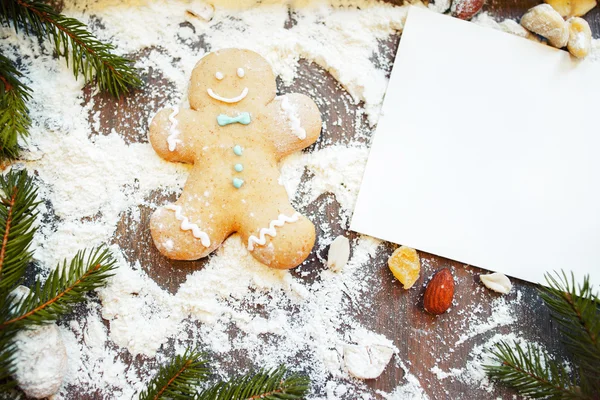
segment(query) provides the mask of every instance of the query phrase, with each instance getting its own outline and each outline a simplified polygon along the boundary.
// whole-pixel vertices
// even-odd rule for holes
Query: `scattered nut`
[[[484,4],[484,0],[453,0],[451,10],[452,16],[465,20],[469,20],[476,14],[480,11]]]
[[[454,280],[452,274],[448,268],[444,268],[436,273],[427,285],[424,296],[424,307],[426,311],[432,314],[437,315],[444,313],[449,309],[452,303],[454,292]]]
[[[329,248],[327,265],[330,270],[334,272],[340,272],[345,266],[349,260],[350,250],[349,240],[345,237],[340,235],[334,239]]]
[[[566,46],[569,38],[569,30],[568,25],[563,19],[560,14],[547,4],[541,4],[530,9],[521,19],[521,25],[527,29],[544,37],[548,40],[551,45],[557,48],[562,48]]]
[[[388,266],[395,278],[399,280],[403,285],[404,289],[408,289],[412,287],[419,277],[421,267],[418,253],[413,248],[402,246],[395,250],[388,260]]]
[[[552,6],[562,17],[578,17],[584,15],[596,6],[597,2],[596,0],[545,0],[545,2]]]
[[[488,288],[499,293],[506,294],[510,292],[512,285],[508,277],[503,274],[499,273],[491,273],[493,274],[480,275],[480,279],[483,284]]]
[[[392,348],[387,346],[376,344],[367,346],[363,345],[357,345],[345,344],[343,349],[344,355],[344,361],[345,367],[350,374],[359,379],[374,379],[380,376],[396,351]]]
[[[16,364],[14,378],[18,385],[28,397],[40,399],[48,397],[57,393],[64,379],[67,369],[67,359],[66,348],[57,325],[52,324],[37,326],[31,329],[23,329],[16,334],[14,341],[16,348],[15,356]]]
[[[569,27],[569,38],[567,47],[570,53],[577,58],[584,58],[589,54],[591,47],[592,33],[589,25],[587,21],[578,17],[573,17],[566,21]]]

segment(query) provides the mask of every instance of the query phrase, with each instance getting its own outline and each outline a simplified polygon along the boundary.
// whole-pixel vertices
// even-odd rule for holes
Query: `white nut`
[[[545,2],[552,6],[562,17],[578,17],[584,15],[596,6],[597,2],[596,0],[545,0]]]
[[[14,377],[18,385],[27,396],[40,399],[48,397],[57,393],[61,386],[67,369],[67,361],[66,348],[59,330],[56,324],[49,324],[35,327],[31,329],[25,329],[18,332],[14,339],[16,344],[15,361],[16,369]]]
[[[378,344],[368,345],[370,346],[345,344],[343,349],[344,353],[344,362],[346,370],[355,377],[361,379],[374,379],[380,376],[390,361],[395,352],[394,348],[387,346]]]
[[[587,21],[578,17],[573,17],[567,21],[569,28],[569,38],[567,47],[570,53],[577,58],[585,58],[590,52],[592,41],[592,35],[590,27]]]
[[[340,235],[332,242],[329,248],[327,265],[330,270],[334,272],[340,272],[344,268],[347,263],[349,259],[350,251],[350,247],[349,240],[345,237]]]
[[[499,273],[491,273],[493,274],[480,275],[480,279],[485,286],[490,289],[499,293],[506,294],[510,292],[512,285],[508,277],[503,274]]]
[[[557,11],[547,4],[541,4],[530,9],[521,19],[521,25],[527,29],[546,38],[551,45],[557,48],[562,48],[566,46],[569,38],[569,32],[568,25]]]

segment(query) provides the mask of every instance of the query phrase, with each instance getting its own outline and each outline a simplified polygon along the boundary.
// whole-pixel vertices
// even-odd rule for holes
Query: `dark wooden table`
[[[373,288],[376,307],[373,313],[357,313],[357,318],[367,327],[392,339],[400,350],[399,357],[419,379],[424,390],[431,399],[492,398],[491,394],[451,379],[439,380],[430,370],[435,364],[443,370],[464,367],[472,347],[483,343],[495,333],[516,332],[529,339],[539,342],[558,355],[564,354],[556,327],[538,296],[534,285],[516,280],[515,289],[506,298],[511,302],[521,291],[522,299],[516,314],[517,322],[477,336],[455,347],[454,345],[468,325],[469,311],[480,305],[482,318],[491,314],[490,301],[499,296],[481,287],[478,275],[483,270],[421,252],[423,263],[422,275],[413,290],[404,291],[387,268],[387,258],[396,246],[385,243],[384,248],[372,262],[373,270],[382,286]],[[356,117],[358,106],[353,105],[350,97],[331,75],[314,63],[302,62],[297,79],[288,87],[278,82],[280,92],[310,93],[316,81],[320,96],[317,102],[325,118],[325,127],[318,142],[306,151],[320,149],[335,143],[347,143],[351,141],[356,130],[367,126],[366,121]],[[135,224],[130,215],[123,215],[113,241],[121,246],[130,262],[139,261],[148,274],[164,289],[174,293],[190,272],[202,268],[207,259],[191,262],[180,262],[168,260],[159,254],[152,243],[147,225],[152,209],[140,205],[141,225]],[[99,96],[95,96],[96,106],[92,112],[100,111],[102,122],[98,134],[108,134],[112,128],[124,135],[127,142],[147,142],[147,138],[131,128],[132,122],[147,121],[146,109],[141,105],[152,101],[158,109],[171,103],[173,99],[156,97],[149,88],[169,84],[167,80],[150,70],[145,78],[146,88],[119,102]],[[423,283],[438,269],[451,266],[456,279],[456,303],[451,312],[436,318],[424,313],[422,307]],[[325,194],[308,207],[300,210],[313,218],[317,228],[327,220],[336,232],[354,238],[355,234],[340,228],[338,214],[339,206],[332,194]],[[489,0],[484,9],[499,18],[518,18],[529,8],[540,2],[535,0]],[[378,379],[367,381],[369,387],[389,392],[404,382],[402,369],[389,366]],[[300,279],[310,281],[324,266],[313,253],[307,262],[293,273]],[[380,51],[390,62],[384,63],[389,70],[401,36],[393,35],[380,43]],[[600,32],[600,11],[597,7],[585,17],[589,21],[596,38]],[[169,196],[156,192],[149,200],[161,203],[175,200],[175,193]],[[230,372],[234,375],[241,365],[252,365],[251,361],[241,357],[237,361],[238,367],[231,365]],[[509,399],[514,392],[500,388],[493,395]],[[132,363],[152,362],[141,358],[132,359],[124,353],[123,359]],[[101,393],[97,394],[85,398],[101,398]],[[305,276],[299,275],[303,271],[313,271]],[[339,117],[343,123],[334,126]],[[336,110],[345,110],[339,116]],[[196,46],[205,45],[200,40]],[[144,54],[131,55],[138,58]],[[88,89],[86,97],[92,96]]]

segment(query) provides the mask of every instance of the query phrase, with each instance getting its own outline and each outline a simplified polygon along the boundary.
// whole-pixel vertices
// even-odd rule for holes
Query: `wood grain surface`
[[[490,302],[498,296],[483,288],[477,275],[483,270],[421,252],[423,271],[414,289],[405,292],[387,269],[387,258],[397,245],[385,244],[385,250],[372,261],[381,286],[373,288],[377,312],[364,312],[356,305],[356,317],[367,327],[392,339],[400,350],[399,357],[409,366],[411,373],[419,377],[424,390],[431,399],[490,398],[492,394],[449,379],[440,381],[430,370],[435,364],[444,370],[466,364],[470,350],[488,340],[494,333],[516,332],[527,338],[541,343],[557,354],[564,354],[560,344],[557,329],[538,296],[534,285],[518,281],[507,299],[514,299],[520,291],[522,298],[516,317],[519,322],[474,337],[456,345],[469,323],[469,313],[480,305],[479,317],[484,318],[491,314]],[[315,87],[319,96],[316,100],[325,120],[325,127],[318,142],[306,151],[320,149],[335,143],[347,143],[352,141],[357,129],[366,127],[366,122],[358,112],[359,108],[336,80],[316,64],[303,61],[296,79],[289,87],[277,82],[280,92],[299,92],[314,96]],[[171,261],[160,255],[152,243],[147,224],[153,209],[140,205],[141,226],[134,222],[130,214],[122,215],[114,240],[124,251],[129,262],[139,261],[144,270],[164,289],[174,293],[190,272],[202,268],[207,259],[191,262]],[[122,134],[127,142],[147,142],[147,138],[132,128],[133,124],[147,124],[146,104],[151,103],[155,110],[172,103],[172,98],[158,96],[153,88],[169,86],[169,81],[151,71],[144,78],[146,87],[119,102],[94,94],[95,107],[92,113],[99,112],[101,123],[98,134],[108,134],[113,128]],[[426,314],[422,308],[423,283],[436,271],[444,267],[451,267],[456,279],[456,304],[449,313],[436,317]],[[343,230],[339,225],[339,206],[332,194],[325,194],[301,212],[314,217],[317,228],[325,221],[333,221],[334,232],[354,238],[356,234]],[[497,18],[519,18],[528,8],[540,2],[533,0],[488,0],[484,8]],[[365,382],[370,387],[388,392],[404,382],[402,369],[388,367],[380,378]],[[380,43],[380,54],[375,57],[384,69],[390,70],[400,37],[393,35]],[[324,268],[316,254],[312,254],[308,261],[293,272],[302,281],[316,280],[316,272]],[[586,16],[596,37],[600,34],[600,11],[596,8]],[[240,366],[253,364],[241,353],[228,363],[231,373],[237,372]],[[147,200],[158,203],[176,200],[175,193],[167,196],[157,191]],[[513,391],[499,388],[493,395],[512,399]],[[134,359],[123,353],[122,360],[131,363],[143,363],[143,358]],[[101,398],[97,394],[76,396],[80,398]],[[201,37],[194,46],[205,47]],[[86,90],[86,99],[92,98],[92,90]],[[339,125],[332,123],[339,119],[343,122]]]

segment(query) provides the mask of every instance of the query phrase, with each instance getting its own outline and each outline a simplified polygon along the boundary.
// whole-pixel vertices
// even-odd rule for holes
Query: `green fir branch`
[[[28,295],[22,299],[10,310],[6,307],[0,311],[0,330],[20,329],[30,325],[38,325],[54,321],[71,310],[73,305],[85,299],[86,293],[105,285],[106,281],[110,276],[115,267],[115,263],[108,249],[102,246],[88,252],[80,251],[68,264],[66,260],[54,270],[50,274],[42,286],[38,281]]]
[[[0,331],[0,393],[3,393],[17,385],[12,378],[11,378],[15,371],[15,366],[14,355],[16,351],[16,345],[13,339],[17,331],[12,330],[10,331]]]
[[[33,226],[38,214],[36,210],[38,204],[37,197],[37,188],[25,170],[19,171],[11,170],[6,176],[0,176],[0,293],[7,293],[20,284],[32,255],[30,248],[36,228]]]
[[[139,398],[141,400],[178,399],[191,399],[196,392],[195,388],[199,383],[205,379],[208,372],[205,361],[202,354],[188,348],[183,355],[177,355],[169,364],[162,366],[156,376],[151,380],[146,389],[140,393]]]
[[[528,343],[525,349],[517,342],[512,346],[503,341],[496,345],[496,349],[492,353],[499,365],[485,365],[484,369],[490,378],[498,380],[517,390],[520,394],[534,398],[569,399],[590,399],[592,398],[581,393],[579,388],[572,382],[568,371],[563,365],[556,362],[546,353]]]
[[[48,5],[39,1],[17,0],[5,0],[0,3],[0,22],[13,26],[17,32],[22,27],[26,33],[32,33],[41,38],[47,38],[53,41],[56,53],[65,58],[68,65],[70,62],[75,77],[82,75],[87,83],[95,78],[101,90],[106,90],[114,96],[129,92],[130,88],[141,86],[141,81],[132,65],[132,60],[113,54],[114,46],[100,41],[88,30],[86,25],[78,20],[61,14]]]
[[[20,80],[23,76],[16,68],[10,60],[0,53],[0,159],[15,159],[19,153],[18,138],[25,139],[28,135],[28,129],[31,123],[28,113],[28,109],[26,102],[31,98],[31,89],[25,85]]]
[[[573,357],[575,363],[580,367],[583,374],[593,382],[598,382],[596,388],[600,393],[600,305],[598,297],[590,283],[589,276],[585,276],[582,285],[576,286],[573,273],[570,278],[564,273],[547,274],[546,277],[549,287],[541,290],[540,295],[551,311],[552,318],[559,323],[566,347]]]
[[[233,379],[227,382],[220,382],[198,394],[196,400],[252,400],[256,399],[279,400],[286,400],[301,399],[305,397],[309,388],[310,381],[308,377],[299,374],[293,373],[286,377],[287,369],[283,366],[272,370],[262,370],[254,374],[247,374]]]
[[[576,367],[572,372],[568,370],[545,353],[530,345],[525,349],[516,344],[512,347],[505,343],[500,343],[492,353],[500,365],[489,365],[484,368],[491,379],[496,379],[517,390],[521,394],[536,398],[569,399],[600,399],[600,394],[600,306],[599,299],[589,281],[589,276],[585,276],[582,285],[576,286],[573,273],[569,278],[565,272],[545,275],[549,287],[540,289],[540,295],[551,312],[551,317],[559,323],[562,340],[572,357],[573,362]]]

